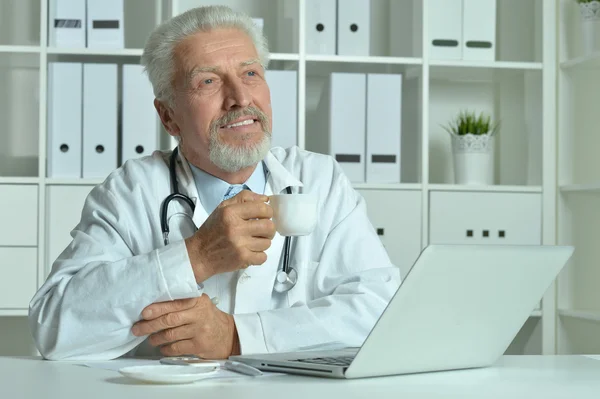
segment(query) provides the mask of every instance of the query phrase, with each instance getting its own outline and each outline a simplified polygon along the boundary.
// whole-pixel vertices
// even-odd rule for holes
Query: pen
[[[223,368],[243,374],[251,376],[259,376],[263,374],[259,369],[243,363],[235,361],[228,360],[223,364]]]

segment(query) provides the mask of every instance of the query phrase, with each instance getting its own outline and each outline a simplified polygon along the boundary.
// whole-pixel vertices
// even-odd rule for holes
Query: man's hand
[[[273,211],[270,205],[266,204],[268,197],[256,194],[248,190],[244,190],[233,198],[223,201],[200,227],[194,235],[185,240],[188,253],[197,282],[201,283],[213,275],[242,269],[252,265],[262,265],[267,259],[265,252],[270,246],[276,231],[274,223],[270,220],[273,216]]]
[[[240,344],[233,316],[221,311],[215,306],[207,295],[203,293],[201,297],[156,303],[145,308],[142,313],[143,320],[135,323],[132,329],[133,334],[137,336],[150,335],[149,342],[154,347],[160,346],[161,353],[166,356],[196,355],[202,358],[213,359],[225,359],[232,355],[240,354]]]

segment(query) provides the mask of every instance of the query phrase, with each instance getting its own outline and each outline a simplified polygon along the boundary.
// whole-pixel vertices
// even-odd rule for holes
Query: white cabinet
[[[0,228],[0,246],[36,246],[38,233],[38,187],[33,185],[0,185],[0,221],[2,228]]]
[[[421,252],[421,191],[413,191],[371,190],[357,190],[366,199],[368,216],[381,239],[393,263],[401,269],[401,273],[404,278]]]
[[[48,221],[46,238],[47,242],[46,261],[46,273],[50,272],[52,264],[55,260],[71,241],[70,233],[73,229],[79,223],[84,203],[92,187],[88,186],[50,186],[47,190],[47,217]],[[68,201],[64,200],[68,197]]]
[[[37,248],[12,248],[0,247],[0,273],[2,277],[0,280],[0,308],[9,309],[27,309],[30,301],[35,293],[36,289],[37,265]]]
[[[499,193],[491,192],[487,193],[439,191],[430,193],[430,244],[496,244],[537,245],[541,244],[541,234],[542,222],[541,195],[537,193]]]

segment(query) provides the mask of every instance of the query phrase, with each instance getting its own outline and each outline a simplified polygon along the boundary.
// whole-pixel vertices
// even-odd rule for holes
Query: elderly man
[[[399,286],[399,270],[393,266],[367,217],[365,203],[331,157],[297,149],[270,148],[271,117],[270,92],[264,76],[268,58],[267,42],[249,17],[222,6],[195,8],[160,25],[150,36],[142,58],[155,92],[155,107],[167,132],[179,140],[178,154],[157,151],[151,156],[128,162],[91,191],[85,203],[80,222],[72,232],[73,240],[56,261],[47,280],[30,303],[29,321],[39,351],[46,359],[112,359],[126,354],[168,356],[193,354],[206,358],[226,358],[231,355],[289,351],[304,347],[335,342],[359,347]],[[298,282],[285,293],[274,290],[275,277],[281,268],[284,238],[275,232],[268,196],[285,192],[289,186],[294,191],[318,196],[318,225],[310,235],[294,238],[291,245],[291,264],[298,272]],[[189,200],[178,196],[165,207],[166,215],[161,222],[162,206],[175,188]],[[170,234],[162,236],[166,225]]]

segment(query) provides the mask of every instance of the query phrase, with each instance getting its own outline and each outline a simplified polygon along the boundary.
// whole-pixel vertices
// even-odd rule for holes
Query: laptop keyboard
[[[337,357],[323,357],[311,358],[297,359],[293,361],[299,362],[324,365],[341,366],[349,366],[353,360],[355,356],[341,356]]]

